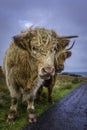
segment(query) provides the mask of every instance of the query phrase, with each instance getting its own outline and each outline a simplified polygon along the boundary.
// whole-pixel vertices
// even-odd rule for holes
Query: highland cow
[[[6,80],[7,86],[10,92],[11,100],[11,104],[9,113],[7,119],[8,122],[10,122],[14,121],[17,111],[17,108],[18,100],[21,94],[23,95],[23,100],[26,100],[28,104],[27,108],[28,114],[28,119],[29,123],[32,123],[36,121],[36,118],[34,110],[34,101],[37,91],[45,79],[49,79],[50,76],[55,74],[54,59],[54,55],[55,57],[57,42],[58,44],[57,37],[58,37],[56,33],[54,31],[45,29],[43,28],[36,28],[34,29],[30,29],[22,32],[18,35],[13,37],[12,43],[6,52],[3,61],[3,71],[6,77]]]
[[[37,93],[37,101],[41,101],[42,99],[43,86],[44,88],[45,86],[48,90],[48,102],[51,102],[52,104],[52,92],[55,85],[56,80],[58,77],[58,73],[60,73],[64,70],[64,66],[65,60],[71,56],[72,54],[72,52],[70,51],[73,47],[75,43],[75,40],[73,43],[71,46],[72,47],[70,47],[66,49],[66,48],[69,44],[70,42],[68,38],[75,38],[73,37],[67,37],[65,38],[61,37],[63,38],[58,40],[61,40],[57,43],[60,43],[58,45],[60,46],[57,47],[58,49],[55,55],[55,64],[54,62],[55,70],[55,75],[49,77],[51,78],[47,80],[44,80],[43,84],[42,84]]]

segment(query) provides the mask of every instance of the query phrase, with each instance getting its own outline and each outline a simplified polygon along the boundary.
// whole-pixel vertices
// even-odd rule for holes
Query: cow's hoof
[[[32,114],[32,113],[28,115],[28,122],[31,124],[36,122],[36,118],[35,114]]]
[[[14,122],[16,118],[16,112],[14,111],[10,111],[7,118],[7,121],[9,124]]]
[[[15,119],[13,116],[8,116],[7,121],[7,123],[12,124],[14,123]]]

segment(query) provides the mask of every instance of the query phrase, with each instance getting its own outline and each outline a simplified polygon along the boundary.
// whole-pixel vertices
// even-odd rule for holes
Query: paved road
[[[85,83],[79,86],[67,95],[65,97],[55,104],[50,108],[42,114],[41,115],[38,119],[36,124],[31,125],[27,125],[23,130],[87,130],[87,83]]]

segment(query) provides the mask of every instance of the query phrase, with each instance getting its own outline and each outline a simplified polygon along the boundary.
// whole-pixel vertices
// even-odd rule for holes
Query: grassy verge
[[[27,105],[25,103],[24,105],[20,103],[18,109],[18,113],[17,118],[14,124],[9,125],[6,121],[7,114],[9,110],[10,102],[10,98],[8,90],[6,88],[5,84],[2,82],[4,81],[2,77],[0,80],[0,130],[21,130],[24,126],[25,125],[27,124],[27,113],[26,109]],[[53,90],[53,95],[52,95],[54,103],[55,102],[59,101],[62,97],[69,93],[70,91],[83,82],[86,82],[87,80],[86,78],[85,80],[81,78],[77,79],[75,79],[75,77],[60,76],[60,78],[58,75],[58,81],[57,81]],[[52,105],[53,104],[48,103],[47,98],[47,90],[48,89],[44,88],[44,92],[42,93],[45,93],[45,97],[44,95],[42,102],[41,100],[41,103],[35,103],[36,110],[37,116],[38,116]]]

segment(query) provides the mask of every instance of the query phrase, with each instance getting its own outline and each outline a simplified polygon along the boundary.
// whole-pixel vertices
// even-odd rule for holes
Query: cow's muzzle
[[[51,75],[54,75],[55,71],[54,67],[45,67],[43,68],[42,69],[42,75],[39,76],[44,79],[49,79]]]
[[[60,64],[57,66],[55,71],[58,73],[59,73],[64,70],[64,65]]]

